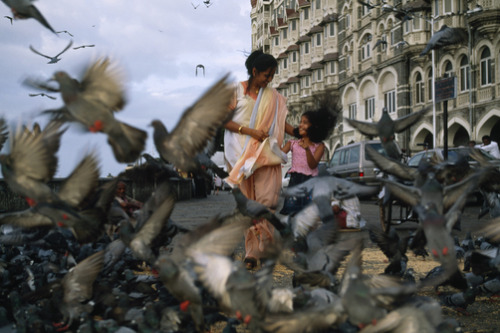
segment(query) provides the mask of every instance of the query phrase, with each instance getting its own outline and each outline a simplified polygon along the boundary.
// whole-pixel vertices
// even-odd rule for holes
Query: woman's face
[[[255,67],[253,70],[254,77],[253,80],[255,84],[258,88],[265,88],[273,79],[276,69],[277,68],[270,68],[266,70],[259,72]]]
[[[304,137],[305,136],[307,136],[307,131],[311,124],[309,120],[306,116],[301,116],[301,120],[298,127],[299,129],[299,134]]]

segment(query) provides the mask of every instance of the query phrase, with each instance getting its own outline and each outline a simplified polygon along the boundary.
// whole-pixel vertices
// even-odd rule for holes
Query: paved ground
[[[206,198],[183,201],[177,202],[171,217],[176,223],[184,225],[189,228],[191,228],[201,223],[205,223],[211,218],[220,213],[224,214],[232,212],[236,206],[235,200],[229,191],[222,191],[217,195],[210,195]],[[481,206],[471,204],[466,207],[461,219],[461,224],[462,230],[459,232],[453,231],[460,239],[464,237],[466,232],[470,230],[473,234],[477,231],[489,221],[489,216],[478,219],[477,217]],[[373,201],[364,199],[361,203],[361,212],[364,218],[370,223],[380,224],[379,211],[379,206]],[[398,230],[403,231],[415,229],[417,224],[413,222],[405,222],[395,226]],[[400,212],[398,206],[395,206],[393,213],[393,219],[398,219]],[[403,217],[407,213],[403,211]]]

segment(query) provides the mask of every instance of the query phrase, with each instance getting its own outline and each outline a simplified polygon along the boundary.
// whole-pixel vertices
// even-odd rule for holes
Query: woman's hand
[[[266,131],[260,130],[252,129],[252,131],[250,135],[257,140],[261,142],[265,140],[265,139],[269,137],[268,133],[264,132]]]

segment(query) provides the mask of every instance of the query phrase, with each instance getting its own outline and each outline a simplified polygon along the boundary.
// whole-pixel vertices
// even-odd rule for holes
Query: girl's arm
[[[310,147],[305,148],[306,152],[307,161],[309,168],[314,169],[317,167],[324,152],[324,143],[320,143],[317,148],[313,155],[312,151],[308,148]]]
[[[282,152],[287,153],[290,151],[291,147],[291,142],[289,141],[287,141],[285,145],[281,148]]]
[[[296,136],[294,134],[294,127],[287,122],[285,122],[285,132],[290,135],[292,136]]]

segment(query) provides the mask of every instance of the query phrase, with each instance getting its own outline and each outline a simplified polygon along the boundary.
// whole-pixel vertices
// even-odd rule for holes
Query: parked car
[[[453,147],[448,149],[448,161],[452,163],[457,160],[460,155],[464,155],[468,157],[467,158],[469,165],[474,168],[478,166],[478,162],[469,156],[470,148],[466,147]],[[408,166],[417,168],[424,155],[427,158],[431,157],[435,152],[441,157],[443,157],[443,148],[437,148],[435,149],[431,149],[424,151],[419,152],[413,155],[408,161]],[[487,159],[494,162],[498,162],[500,168],[500,160],[496,159],[491,155],[482,149],[477,150]]]
[[[379,185],[380,183],[377,177],[378,169],[374,163],[370,159],[366,153],[366,146],[368,145],[386,157],[387,155],[379,140],[369,140],[350,144],[336,149],[330,161],[327,169],[328,173],[337,177],[344,178],[366,185]]]

